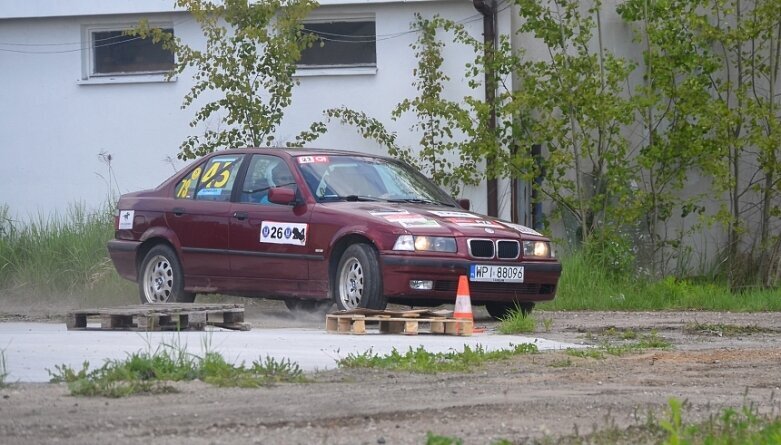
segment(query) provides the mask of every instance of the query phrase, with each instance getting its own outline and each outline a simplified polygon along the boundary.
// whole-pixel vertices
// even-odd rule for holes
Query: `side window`
[[[218,201],[230,201],[233,184],[241,162],[241,155],[224,155],[212,158],[206,163],[194,168],[192,173],[179,182],[176,188],[176,198]]]
[[[202,165],[197,167],[188,175],[178,183],[175,189],[175,198],[180,199],[192,199],[195,195],[195,190],[202,171]]]
[[[280,159],[265,155],[254,155],[251,159],[250,164],[245,177],[239,201],[241,202],[263,204],[269,204],[268,196],[271,185],[270,178],[271,167]]]
[[[243,183],[240,198],[240,202],[254,203],[266,205],[273,205],[268,198],[270,189],[276,187],[286,187],[295,189],[297,186],[291,171],[286,163],[278,157],[265,155],[253,155]]]

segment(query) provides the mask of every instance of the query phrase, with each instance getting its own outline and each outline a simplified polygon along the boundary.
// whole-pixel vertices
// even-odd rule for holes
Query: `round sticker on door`
[[[308,228],[308,224],[279,222],[267,221],[263,221],[261,226],[260,235],[260,243],[282,244],[302,246],[306,245],[306,237]]]

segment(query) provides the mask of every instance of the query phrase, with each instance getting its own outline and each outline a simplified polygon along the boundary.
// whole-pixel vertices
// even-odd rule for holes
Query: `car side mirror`
[[[296,192],[290,188],[278,187],[274,187],[269,190],[269,194],[268,198],[271,203],[283,205],[294,205],[298,202],[296,196]]]
[[[465,210],[470,210],[471,204],[470,200],[469,199],[461,198],[463,199],[458,199],[457,202],[460,207]]]

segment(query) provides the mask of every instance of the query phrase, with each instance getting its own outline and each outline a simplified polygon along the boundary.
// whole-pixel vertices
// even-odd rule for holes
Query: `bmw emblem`
[[[488,233],[493,234],[495,231],[493,229],[489,228],[484,228],[484,230]]]

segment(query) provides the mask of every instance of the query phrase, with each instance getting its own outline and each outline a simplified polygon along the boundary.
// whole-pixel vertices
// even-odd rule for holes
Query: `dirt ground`
[[[543,338],[576,343],[595,344],[606,341],[620,345],[624,331],[644,335],[653,331],[674,345],[668,350],[653,350],[602,359],[573,357],[562,351],[540,353],[491,364],[472,373],[424,375],[372,370],[340,370],[312,374],[313,383],[280,385],[258,389],[221,389],[198,382],[176,384],[179,394],[133,396],[122,399],[70,397],[66,385],[17,383],[0,390],[0,444],[70,443],[99,444],[175,443],[180,444],[246,443],[269,444],[425,444],[427,433],[461,438],[465,444],[488,444],[503,438],[513,443],[556,442],[563,437],[611,428],[620,430],[642,424],[651,416],[664,417],[669,397],[686,400],[685,421],[702,420],[726,407],[740,407],[751,402],[761,410],[779,412],[778,394],[781,383],[781,313],[656,312],[652,313],[538,312],[534,314],[540,323],[536,335]],[[247,320],[257,327],[321,327],[320,318],[290,315],[280,302],[252,302],[247,305]],[[58,319],[50,314],[15,313],[6,309],[4,319]],[[477,326],[496,327],[481,309],[476,309]],[[729,332],[725,327],[743,327],[740,333]]]

